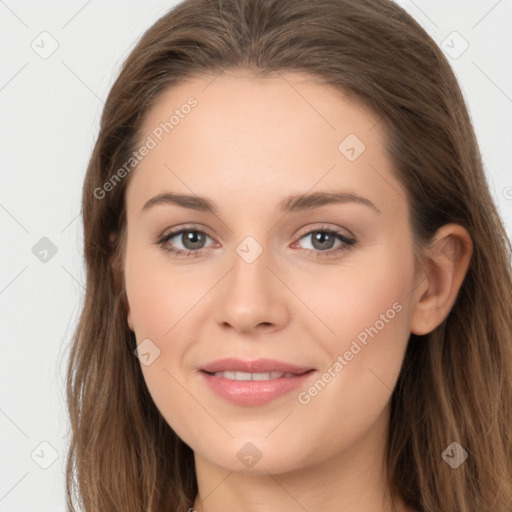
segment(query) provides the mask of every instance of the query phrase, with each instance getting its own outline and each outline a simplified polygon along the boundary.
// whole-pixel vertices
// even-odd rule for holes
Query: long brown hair
[[[387,149],[397,176],[407,191],[415,244],[426,247],[439,227],[452,221],[467,228],[474,245],[470,267],[453,308],[444,322],[429,335],[410,337],[402,371],[392,397],[389,437],[386,449],[390,489],[394,497],[401,497],[410,507],[423,512],[511,512],[512,506],[512,281],[510,263],[511,246],[488,190],[476,138],[457,80],[442,51],[415,20],[391,0],[185,0],[159,19],[143,36],[125,62],[104,106],[99,135],[88,166],[83,188],[84,254],[87,274],[84,304],[69,356],[67,396],[71,427],[66,486],[69,511],[78,503],[87,512],[184,512],[192,507],[197,490],[192,450],[179,439],[155,407],[144,382],[138,359],[134,356],[135,338],[127,326],[122,268],[126,222],[124,194],[130,175],[100,193],[134,152],[145,116],[162,91],[187,78],[203,74],[214,76],[224,70],[249,70],[261,76],[278,71],[303,71],[335,86],[372,109],[385,126]],[[454,441],[468,451],[468,459],[455,470],[442,459],[442,452]]]

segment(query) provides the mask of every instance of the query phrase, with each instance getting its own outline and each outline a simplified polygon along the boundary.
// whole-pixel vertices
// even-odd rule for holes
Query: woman
[[[83,188],[84,245],[87,268],[86,298],[69,360],[67,395],[72,431],[68,462],[68,505],[72,511],[74,496],[86,511],[289,510],[504,512],[512,509],[512,342],[510,244],[487,188],[477,142],[457,81],[443,54],[422,28],[402,9],[388,0],[295,0],[185,0],[152,26],[130,54],[108,97]]]

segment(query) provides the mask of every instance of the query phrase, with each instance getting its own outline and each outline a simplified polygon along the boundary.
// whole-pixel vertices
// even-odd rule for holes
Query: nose
[[[283,329],[289,321],[289,308],[287,302],[290,298],[285,287],[277,277],[274,269],[270,270],[268,252],[264,250],[262,254],[254,261],[249,263],[236,253],[233,259],[233,267],[224,280],[219,303],[218,316],[218,322],[223,329],[233,329],[239,333],[264,332],[268,333]]]

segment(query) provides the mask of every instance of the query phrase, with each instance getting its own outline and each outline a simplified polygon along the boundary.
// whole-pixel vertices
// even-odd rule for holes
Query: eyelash
[[[315,233],[326,233],[332,235],[344,244],[335,249],[323,251],[312,249],[305,249],[308,253],[312,252],[315,253],[317,258],[331,256],[350,250],[356,244],[356,240],[347,236],[336,230],[325,226],[311,230],[301,235],[298,240],[300,240]],[[169,240],[185,232],[193,232],[203,234],[210,238],[207,233],[200,229],[196,229],[192,226],[178,229],[161,236],[155,244],[162,248],[165,252],[178,257],[196,257],[201,256],[206,249],[190,250],[183,250],[170,247],[166,245]]]

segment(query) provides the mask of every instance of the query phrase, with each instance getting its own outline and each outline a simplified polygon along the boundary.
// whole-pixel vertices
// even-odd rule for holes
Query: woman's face
[[[385,153],[382,126],[377,117],[329,86],[320,84],[307,75],[286,73],[276,78],[257,78],[241,73],[189,80],[165,92],[147,118],[136,158],[140,160],[127,189],[127,240],[124,271],[129,308],[128,322],[137,339],[142,372],[154,402],[170,426],[194,451],[197,458],[232,471],[285,472],[326,461],[330,458],[364,451],[369,458],[382,449],[388,421],[390,397],[397,380],[409,336],[415,285],[415,272],[408,206],[402,186],[392,174],[392,166]]]

